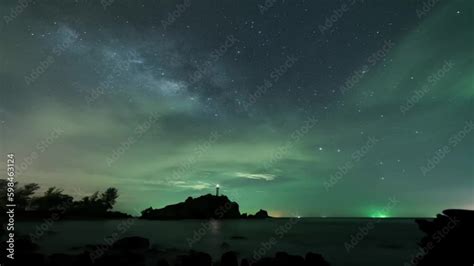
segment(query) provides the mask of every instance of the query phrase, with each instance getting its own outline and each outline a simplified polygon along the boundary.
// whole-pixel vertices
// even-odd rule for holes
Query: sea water
[[[42,222],[19,222],[16,229],[19,233],[36,235],[38,243],[43,253],[71,253],[78,252],[78,248],[91,244],[106,244],[112,240],[130,236],[141,236],[149,239],[152,246],[159,249],[195,250],[210,253],[216,260],[225,252],[230,250],[238,252],[240,257],[255,258],[274,255],[278,251],[284,251],[293,254],[303,255],[309,252],[319,253],[333,265],[349,266],[354,265],[402,265],[418,252],[417,243],[423,236],[413,219],[349,219],[317,218],[281,218],[277,219],[253,220],[208,220],[151,221],[135,219],[129,220],[73,221],[61,221],[46,225]]]

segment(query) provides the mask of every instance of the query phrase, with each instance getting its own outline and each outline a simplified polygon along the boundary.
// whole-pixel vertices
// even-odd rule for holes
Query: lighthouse
[[[220,187],[218,183],[216,186],[216,196],[219,196],[219,189]]]

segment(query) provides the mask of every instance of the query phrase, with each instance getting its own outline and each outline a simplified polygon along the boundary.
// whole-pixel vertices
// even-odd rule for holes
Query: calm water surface
[[[277,251],[285,251],[289,253],[304,255],[308,251],[320,253],[333,265],[401,265],[417,252],[417,243],[423,235],[413,220],[409,219],[329,219],[303,218],[298,219],[239,220],[217,221],[187,220],[179,221],[154,221],[138,220],[128,221],[124,220],[104,221],[66,221],[56,222],[47,228],[47,232],[37,242],[45,253],[66,252],[74,252],[74,248],[80,247],[88,244],[106,244],[104,238],[109,237],[115,233],[119,238],[129,236],[141,236],[149,239],[155,248],[173,248],[184,250],[193,249],[206,252],[217,258],[224,252],[230,249],[238,252],[242,256],[251,257],[258,252],[268,255],[272,255]],[[25,234],[34,233],[42,223],[36,222],[22,222],[17,224],[17,231]],[[350,243],[357,235],[360,240],[348,253],[345,243]]]

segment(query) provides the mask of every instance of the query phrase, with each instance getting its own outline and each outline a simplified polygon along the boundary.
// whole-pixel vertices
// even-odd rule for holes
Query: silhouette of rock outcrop
[[[185,202],[169,205],[163,208],[159,209],[148,208],[143,211],[141,218],[146,219],[168,220],[169,219],[229,219],[246,218],[246,216],[240,214],[239,205],[235,202],[230,201],[225,195],[217,196],[209,194],[196,198],[188,197]],[[269,217],[266,211],[261,210],[255,215],[248,216],[250,218],[265,218]]]
[[[92,251],[84,251],[79,254],[64,254],[58,253],[47,256],[36,252],[38,247],[27,238],[22,238],[21,243],[19,243],[15,260],[9,262],[5,265],[20,266],[30,265],[51,266],[145,266],[149,265],[164,266],[240,266],[326,266],[330,265],[321,255],[313,253],[309,253],[304,257],[281,252],[276,253],[275,257],[270,257],[264,258],[254,261],[244,258],[239,261],[237,253],[230,251],[223,254],[220,260],[213,262],[212,258],[209,254],[202,252],[190,251],[186,254],[176,254],[173,260],[168,254],[150,248],[150,240],[140,237],[127,237],[114,242],[111,246],[100,247],[104,252],[98,256],[94,256]],[[6,262],[0,260],[1,264]]]
[[[206,253],[200,252],[191,251],[188,255],[183,255],[178,257],[175,263],[175,266],[189,266],[194,265],[199,266],[212,265],[212,259],[210,255]]]
[[[433,220],[421,219],[416,220],[419,227],[426,235],[419,243],[420,248],[417,254],[411,260],[410,265],[417,265],[421,266],[434,265],[474,265],[474,246],[473,242],[474,230],[474,211],[450,209],[451,210],[445,210]]]
[[[230,251],[223,254],[221,258],[221,266],[225,265],[226,266],[238,266],[238,260],[237,256],[235,252]]]
[[[294,255],[290,255],[285,252],[277,252],[275,257],[270,257],[262,258],[256,261],[252,262],[245,258],[241,260],[239,265],[239,260],[236,253],[232,251],[224,253],[219,261],[212,264],[210,256],[205,253],[197,252],[190,252],[190,254],[181,256],[175,266],[210,266],[214,265],[223,266],[291,266],[329,266],[330,264],[323,259],[321,255],[309,252],[305,257]]]
[[[270,217],[267,212],[267,211],[261,209],[254,215],[248,215],[248,218],[254,218],[261,219],[268,218]]]

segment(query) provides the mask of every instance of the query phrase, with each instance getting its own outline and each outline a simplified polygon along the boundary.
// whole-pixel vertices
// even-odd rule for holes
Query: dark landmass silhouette
[[[70,209],[65,211],[53,210],[47,210],[43,211],[37,210],[20,210],[15,213],[16,218],[20,221],[29,221],[49,219],[56,220],[101,220],[108,219],[112,220],[117,219],[125,219],[134,217],[129,214],[117,211],[91,212],[80,210]]]
[[[55,187],[50,187],[41,195],[36,195],[36,191],[40,188],[38,184],[34,183],[29,183],[22,186],[15,183],[16,190],[15,199],[16,206],[15,211],[15,215],[18,220],[32,220],[45,219],[60,220],[64,219],[75,220],[116,219],[122,219],[131,218],[131,215],[117,211],[112,211],[118,197],[118,190],[112,187],[108,188],[103,192],[98,191],[90,195],[78,200],[67,194],[63,193],[63,190]],[[167,206],[161,209],[156,209],[150,208],[143,210],[140,218],[145,219],[165,220],[178,219],[258,219],[269,218],[267,211],[261,209],[254,215],[241,214],[237,203],[229,200],[226,195],[216,196],[209,194],[195,198],[189,197],[183,202]],[[5,207],[8,201],[6,190],[7,187],[6,180],[0,180],[0,210],[3,214],[6,211]]]
[[[412,264],[421,266],[436,265],[474,265],[474,211],[455,209],[451,209],[442,211],[442,214],[438,214],[435,219],[431,220],[423,219],[417,219],[416,222],[420,228],[426,235],[419,243],[420,248],[418,253],[412,258]]]
[[[189,197],[183,202],[166,206],[160,209],[156,209],[150,208],[143,210],[140,218],[145,219],[163,220],[178,219],[242,219],[240,218],[258,219],[269,218],[268,213],[264,210],[260,210],[254,215],[241,214],[240,212],[238,203],[229,200],[227,196],[223,195],[217,196],[208,194],[195,198]]]
[[[28,220],[47,219],[51,220],[72,219],[125,219],[133,216],[117,211],[112,211],[118,197],[118,189],[111,187],[102,192],[97,191],[88,196],[81,198],[83,199],[76,200],[70,195],[63,193],[63,190],[55,187],[50,187],[41,195],[36,195],[36,191],[41,187],[35,183],[30,183],[20,186],[15,181],[15,195],[14,199],[15,207],[15,217],[19,220]],[[11,203],[6,190],[7,186],[6,180],[0,179],[0,212],[5,213],[7,203]]]

